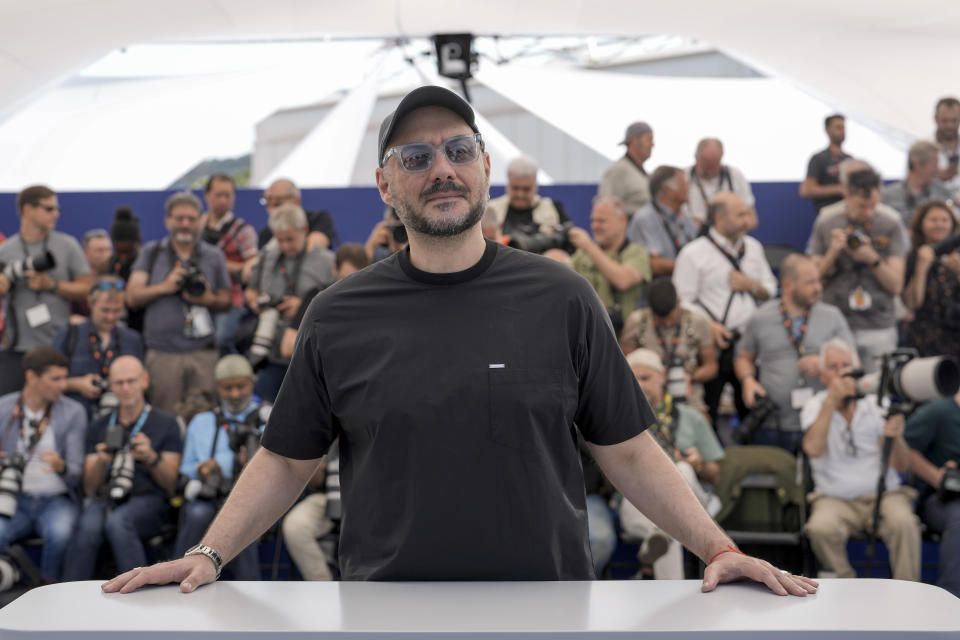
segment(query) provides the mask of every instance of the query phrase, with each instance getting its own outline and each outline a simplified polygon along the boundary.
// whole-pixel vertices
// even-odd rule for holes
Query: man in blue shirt
[[[248,450],[256,445],[244,441],[243,432],[257,434],[255,441],[258,446],[262,421],[260,417],[260,401],[253,396],[254,374],[249,361],[244,357],[234,354],[220,358],[214,372],[220,403],[214,410],[197,414],[191,421],[188,427],[180,473],[189,479],[185,492],[185,501],[181,526],[174,548],[174,556],[179,557],[200,540],[239,473],[238,465],[244,465],[254,452]],[[238,580],[260,580],[260,570],[256,544],[250,544],[227,566]]]

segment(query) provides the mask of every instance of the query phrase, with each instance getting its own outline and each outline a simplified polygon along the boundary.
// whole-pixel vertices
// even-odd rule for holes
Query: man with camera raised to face
[[[35,532],[44,538],[40,569],[44,581],[55,582],[60,578],[65,549],[72,533],[78,512],[78,494],[83,465],[83,440],[87,425],[86,413],[80,404],[63,396],[67,377],[67,358],[51,347],[41,346],[28,351],[23,358],[25,384],[22,391],[0,396],[0,465],[4,479],[0,492],[0,554],[5,553],[12,543]]]
[[[90,318],[77,325],[71,324],[61,329],[54,338],[52,345],[69,358],[69,369],[67,383],[67,395],[83,404],[90,419],[101,409],[109,411],[115,403],[115,396],[106,395],[109,369],[115,359],[124,355],[131,355],[142,361],[144,353],[142,339],[139,333],[118,324],[124,309],[124,281],[114,276],[100,276],[92,286],[87,299],[90,310]]]
[[[820,565],[840,578],[851,578],[856,576],[847,556],[846,543],[851,535],[869,532],[876,502],[884,438],[891,438],[893,443],[885,478],[886,490],[880,502],[880,524],[877,531],[890,553],[893,579],[920,580],[920,528],[911,503],[917,492],[901,485],[899,474],[907,470],[910,451],[904,437],[904,416],[900,414],[885,416],[874,395],[862,396],[858,394],[856,380],[849,375],[860,364],[855,347],[839,338],[832,338],[820,348],[820,379],[826,389],[815,394],[802,408],[800,419],[803,432],[802,449],[810,459],[814,491],[810,498],[812,511],[804,529]]]
[[[878,215],[878,202],[880,195],[880,177],[871,168],[860,168],[849,173],[844,184],[844,201],[836,205],[844,213],[829,214],[825,209],[814,225],[807,253],[813,256],[824,284],[823,300],[841,310],[853,332],[861,360],[867,373],[877,369],[877,358],[897,347],[897,337],[894,298],[900,294],[904,284],[904,256],[906,252],[906,231],[898,215]]]
[[[225,356],[218,361],[214,372],[219,403],[213,410],[196,414],[188,426],[179,473],[187,480],[181,526],[174,547],[174,557],[180,557],[191,547],[199,542],[239,473],[241,467],[255,452],[247,451],[249,438],[253,433],[258,444],[263,422],[260,414],[261,402],[254,397],[254,371],[245,357],[234,354]],[[257,544],[253,543],[240,552],[226,567],[239,580],[260,580]]]
[[[738,347],[735,369],[742,386],[743,402],[749,410],[762,412],[766,417],[751,434],[743,434],[744,442],[782,447],[796,455],[801,437],[799,411],[810,397],[823,388],[820,382],[819,349],[831,338],[838,337],[852,344],[853,338],[845,319],[836,307],[820,302],[822,288],[818,270],[810,258],[801,254],[792,254],[783,261],[780,268],[781,297],[764,303],[750,318]]]
[[[602,301],[610,316],[617,337],[622,330],[625,318],[640,304],[644,283],[651,279],[650,262],[646,249],[642,246],[629,241],[626,234],[628,219],[627,213],[618,199],[610,196],[598,196],[595,200],[590,218],[593,239],[588,232],[578,227],[571,228],[568,235],[570,243],[578,250],[572,256],[572,268],[588,280]]]
[[[923,405],[908,418],[904,436],[910,448],[910,468],[917,478],[921,494],[918,510],[923,521],[929,529],[940,534],[938,585],[960,598],[960,467],[960,391],[952,397],[939,398]]]
[[[20,217],[20,230],[0,245],[0,295],[5,296],[5,327],[0,346],[0,395],[21,389],[24,379],[20,362],[25,352],[37,346],[50,344],[53,337],[69,320],[71,302],[83,301],[94,279],[79,244],[73,237],[54,230],[60,211],[57,194],[47,187],[38,185],[26,188],[17,195],[17,210]]]
[[[711,225],[707,234],[688,243],[678,254],[672,278],[680,301],[689,308],[702,313],[709,318],[714,341],[718,348],[719,375],[704,385],[704,394],[711,420],[715,428],[720,398],[724,387],[728,382],[733,386],[737,410],[741,417],[747,412],[742,402],[739,381],[734,373],[735,348],[740,335],[758,304],[767,300],[776,292],[777,284],[759,241],[747,235],[754,222],[753,212],[738,195],[730,192],[720,192],[710,202],[708,217]]]
[[[150,398],[155,407],[172,412],[189,392],[214,391],[213,368],[217,359],[215,328],[212,313],[229,309],[231,302],[230,280],[224,256],[219,248],[199,241],[201,204],[191,192],[179,192],[167,199],[165,223],[170,236],[162,240],[149,243],[140,253],[134,265],[127,287],[127,303],[134,308],[145,307],[143,334],[147,349],[145,363],[151,379]]]
[[[111,365],[109,371],[110,390],[117,396],[117,409],[91,423],[86,436],[86,455],[84,464],[83,485],[87,500],[64,561],[64,580],[87,580],[93,577],[98,553],[105,536],[111,546],[116,566],[125,571],[147,563],[144,541],[159,534],[169,515],[169,500],[176,488],[181,446],[179,425],[174,415],[151,406],[144,398],[150,378],[139,359],[131,356],[120,356]]]
[[[285,330],[296,315],[307,293],[312,290],[322,290],[334,282],[334,254],[328,249],[319,246],[309,249],[307,242],[308,227],[304,211],[296,204],[283,204],[275,211],[269,221],[276,243],[265,248],[244,293],[248,306],[259,318],[251,349],[251,361],[265,365],[258,374],[256,391],[264,401],[273,402],[285,374],[289,360],[280,354],[280,346]]]

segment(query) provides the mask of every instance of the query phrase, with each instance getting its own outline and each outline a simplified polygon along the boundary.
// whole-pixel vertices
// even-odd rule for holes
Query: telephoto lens
[[[134,460],[128,449],[122,449],[115,455],[111,472],[111,477],[109,487],[109,496],[112,501],[116,503],[121,502],[127,498],[132,488],[134,473]]]
[[[268,299],[265,303],[260,304],[261,310],[254,333],[251,346],[248,352],[248,360],[255,369],[264,365],[272,350],[280,318],[280,314],[276,307],[276,302]]]
[[[13,518],[17,508],[18,497],[21,492],[25,461],[20,454],[0,455],[0,515],[9,518]]]

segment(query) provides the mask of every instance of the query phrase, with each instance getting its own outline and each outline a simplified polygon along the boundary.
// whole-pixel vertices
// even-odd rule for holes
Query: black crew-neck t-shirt
[[[339,435],[343,515],[340,546],[341,573],[346,580],[567,580],[592,578],[584,484],[574,430],[578,427],[587,441],[604,446],[629,440],[654,422],[653,414],[622,355],[603,306],[587,281],[569,268],[541,257],[489,242],[480,261],[465,271],[437,275],[414,268],[405,249],[327,288],[313,299],[301,326],[297,346],[264,434],[263,447],[296,460],[319,458]]]

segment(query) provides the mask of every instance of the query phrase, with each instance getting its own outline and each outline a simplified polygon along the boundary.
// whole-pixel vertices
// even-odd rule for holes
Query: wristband
[[[57,290],[59,284],[59,280],[56,278],[51,276],[52,285],[51,286],[48,290],[50,292],[55,294]]]
[[[729,552],[733,552],[742,555],[747,555],[738,549],[737,549],[732,546],[730,546],[721,550],[712,556],[707,563],[708,566],[713,563],[716,558],[722,554]]]
[[[152,468],[154,468],[158,466],[161,460],[161,456],[160,452],[156,452],[156,458],[148,465]]]

